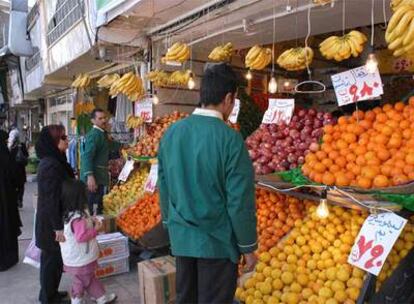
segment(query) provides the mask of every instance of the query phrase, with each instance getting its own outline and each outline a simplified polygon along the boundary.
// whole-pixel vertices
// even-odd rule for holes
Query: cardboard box
[[[115,216],[107,215],[99,215],[98,217],[101,221],[103,225],[102,228],[102,233],[105,233],[103,234],[118,232],[119,230],[116,224],[116,218]]]
[[[125,257],[123,257],[115,259],[102,261],[98,260],[98,266],[96,270],[96,275],[98,278],[102,278],[106,277],[123,273],[129,272],[129,256]]]
[[[115,233],[98,235],[97,238],[98,245],[100,250],[99,261],[111,260],[129,256],[128,238],[118,232]]]
[[[174,303],[176,296],[175,289],[176,275],[175,258],[169,256],[165,256],[138,263],[139,294],[141,303],[146,304],[167,304]]]

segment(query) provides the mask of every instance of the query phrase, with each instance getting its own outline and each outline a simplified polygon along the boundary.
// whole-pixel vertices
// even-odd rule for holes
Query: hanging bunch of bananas
[[[357,57],[363,52],[365,42],[367,41],[367,37],[362,33],[354,30],[340,37],[336,36],[331,36],[324,40],[320,45],[320,51],[323,56],[328,59],[333,59],[339,62],[346,59],[352,57],[350,56]]]
[[[169,61],[182,63],[186,61],[190,58],[190,48],[187,44],[179,42],[176,42],[168,49],[166,55],[161,59],[162,63],[165,63]]]
[[[119,94],[123,94],[127,96],[130,101],[135,101],[140,98],[145,94],[145,90],[143,86],[142,79],[136,75],[132,72],[127,72],[129,73],[124,74],[121,78],[112,83],[110,88],[109,95],[113,97]]]
[[[305,69],[307,65],[310,65],[313,59],[314,53],[312,49],[308,47],[299,47],[293,48],[287,50],[280,55],[277,60],[278,65],[285,69],[289,71],[296,71]]]
[[[132,128],[137,128],[141,126],[144,122],[144,121],[141,117],[137,117],[131,114],[129,115],[128,116],[126,122],[126,126],[131,129]]]
[[[248,68],[255,70],[261,70],[263,69],[271,62],[272,58],[272,50],[268,48],[263,48],[258,45],[254,45],[248,52],[245,59],[245,66]]]
[[[146,76],[146,78],[151,81],[154,85],[158,87],[165,86],[186,86],[190,78],[191,72],[192,74],[191,70],[182,70],[176,71],[172,73],[165,72],[165,71],[156,70],[149,72]]]
[[[414,5],[408,4],[403,5],[399,6],[392,16],[389,22],[386,30],[385,39],[388,44],[388,49],[392,51],[394,56],[398,57],[414,50]]]
[[[392,0],[390,4],[392,10],[395,11],[403,5],[414,5],[414,0]]]
[[[316,4],[320,5],[324,5],[328,4],[332,2],[332,0],[313,0],[313,3]]]
[[[84,114],[88,114],[92,112],[95,108],[95,105],[91,102],[77,102],[75,105],[75,115],[78,116]]]
[[[104,88],[109,89],[115,81],[119,80],[120,79],[120,75],[116,73],[108,75],[106,75],[99,79],[97,82],[99,88]]]
[[[169,77],[170,76],[167,72],[159,70],[154,70],[156,71],[150,71],[146,76],[147,79],[153,83],[156,87],[160,87],[166,85],[168,85]]]
[[[186,86],[190,78],[191,72],[192,74],[191,70],[181,70],[173,72],[171,75],[170,75],[168,80],[168,84],[174,86]]]
[[[228,43],[224,45],[220,45],[214,48],[209,55],[208,58],[209,59],[212,61],[222,62],[223,61],[229,61],[231,58],[233,50],[233,46],[231,42],[228,42]]]
[[[77,76],[77,77],[73,82],[71,86],[75,88],[84,88],[88,87],[91,81],[91,79],[89,75],[87,74],[82,74],[82,73]]]

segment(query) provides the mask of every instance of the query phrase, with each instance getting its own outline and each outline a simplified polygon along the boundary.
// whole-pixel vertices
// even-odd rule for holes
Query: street
[[[38,303],[39,283],[39,273],[38,269],[23,263],[24,253],[31,240],[33,232],[34,209],[32,201],[33,195],[37,190],[37,183],[29,181],[26,185],[23,207],[20,211],[21,219],[23,223],[22,234],[19,238],[19,263],[8,270],[4,272],[0,272],[0,293],[1,303],[6,304],[29,304]],[[101,279],[108,291],[115,292],[118,296],[117,303],[140,303],[138,294],[137,257],[133,255],[130,258],[130,271],[129,273]],[[70,277],[63,273],[60,289],[70,291]]]

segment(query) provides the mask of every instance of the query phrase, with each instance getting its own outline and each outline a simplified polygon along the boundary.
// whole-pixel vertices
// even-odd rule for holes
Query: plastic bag
[[[41,251],[35,244],[35,239],[33,238],[30,243],[27,249],[26,248],[25,256],[23,260],[23,263],[30,265],[36,268],[40,268],[40,259]]]

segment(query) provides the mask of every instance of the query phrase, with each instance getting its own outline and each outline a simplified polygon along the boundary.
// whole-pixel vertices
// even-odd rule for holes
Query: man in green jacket
[[[233,70],[227,64],[212,64],[207,67],[201,84],[200,99],[201,108],[197,108],[191,116],[176,123],[167,130],[161,141],[158,154],[160,201],[163,223],[167,227],[171,243],[172,252],[176,257],[176,279],[177,303],[232,303],[237,282],[238,264],[241,255],[245,255],[245,271],[253,270],[256,260],[254,253],[257,247],[255,196],[254,175],[251,161],[241,135],[227,126],[225,122],[233,109],[237,86],[237,79]]]
[[[93,215],[94,211],[94,205],[96,205],[96,214],[102,214],[103,210],[103,202],[102,202],[105,189],[109,184],[108,162],[110,151],[118,150],[120,148],[120,144],[109,139],[106,129],[107,119],[105,112],[97,107],[91,114],[91,120],[93,124],[93,128],[87,133],[85,142],[84,151],[81,155],[81,168],[80,172],[81,180],[87,184],[88,190],[88,202],[89,210]]]

